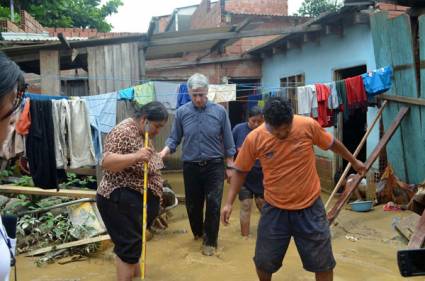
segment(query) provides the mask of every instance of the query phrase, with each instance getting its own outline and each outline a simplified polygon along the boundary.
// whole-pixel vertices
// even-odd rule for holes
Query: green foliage
[[[95,178],[96,177],[91,176],[79,177],[74,173],[68,173],[67,176],[67,181],[61,185],[62,188],[71,187],[82,187],[87,188],[96,183],[97,182]]]
[[[298,11],[299,15],[301,16],[316,17],[325,12],[332,12],[337,10],[340,6],[340,4],[338,4],[339,0],[304,0],[304,1]]]
[[[18,180],[15,184],[16,186],[20,186],[33,187],[34,185],[32,178],[33,177],[27,176],[23,176],[18,179]]]
[[[100,0],[15,0],[15,6],[28,12],[44,26],[49,27],[67,27],[90,28],[95,28],[101,32],[109,32],[113,27],[106,21],[106,17],[117,12],[119,7],[123,4],[122,0],[109,0],[102,4]],[[9,0],[0,0],[1,6],[8,7]]]
[[[82,239],[89,236],[88,235],[94,228],[85,224],[81,225],[73,225],[71,221],[66,213],[55,215],[50,212],[48,212],[38,217],[33,215],[24,215],[18,220],[17,229],[18,252],[22,252],[37,248],[61,244],[76,240]],[[71,254],[78,253],[86,255],[92,253],[97,249],[97,245],[86,245],[69,250],[73,252]],[[41,265],[54,259],[54,256],[47,255],[36,261],[37,265]]]

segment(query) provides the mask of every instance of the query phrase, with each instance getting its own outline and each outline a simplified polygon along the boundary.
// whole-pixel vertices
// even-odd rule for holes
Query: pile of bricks
[[[32,33],[41,33],[46,32],[46,29],[34,18],[27,12],[23,10],[21,10],[20,14],[21,18],[21,22],[20,27],[21,28],[23,32]]]
[[[226,0],[225,3],[225,11],[230,13],[239,14],[263,15],[278,16],[288,16],[288,1],[282,0],[269,0],[265,1],[251,0]]]
[[[381,3],[377,3],[375,7],[383,11],[387,11],[390,18],[393,18],[405,13],[407,13],[410,9],[410,7],[403,6],[394,4],[379,2]]]
[[[11,21],[10,20],[2,19],[4,20],[0,20],[0,31],[3,32],[23,32],[18,26]]]

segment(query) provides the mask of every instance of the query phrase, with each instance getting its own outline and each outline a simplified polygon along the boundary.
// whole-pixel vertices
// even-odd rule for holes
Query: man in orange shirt
[[[264,198],[266,202],[259,223],[254,261],[260,281],[270,281],[273,273],[282,266],[282,262],[291,238],[293,236],[304,267],[307,271],[314,272],[318,281],[333,281],[333,269],[336,264],[332,253],[330,231],[324,207],[320,197],[320,181],[316,169],[316,164],[313,144],[324,150],[329,149],[338,154],[351,163],[356,171],[364,174],[366,170],[365,165],[354,157],[343,144],[326,131],[313,118],[294,115],[290,103],[282,97],[273,97],[268,99],[264,108],[265,123],[250,133],[242,146],[235,163],[235,172],[231,180],[231,184],[226,203],[221,212],[222,222],[227,226],[232,210],[232,205],[244,181],[246,174],[250,171],[256,160],[260,160],[264,175]]]

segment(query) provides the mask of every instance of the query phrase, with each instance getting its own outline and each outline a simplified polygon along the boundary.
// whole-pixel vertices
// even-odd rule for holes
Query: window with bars
[[[305,76],[302,72],[302,74],[292,75],[293,76],[282,77],[280,80],[280,87],[285,88],[287,88],[286,91],[287,96],[292,105],[294,112],[294,113],[298,113],[297,103],[296,88],[297,87],[301,86],[305,86]]]

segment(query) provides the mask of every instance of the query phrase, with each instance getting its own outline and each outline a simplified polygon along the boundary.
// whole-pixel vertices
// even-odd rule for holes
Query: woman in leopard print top
[[[149,227],[159,212],[159,205],[162,194],[162,180],[160,171],[163,167],[162,159],[155,151],[151,143],[148,149],[144,147],[145,126],[149,131],[150,139],[157,135],[168,119],[168,113],[164,105],[158,102],[151,102],[138,109],[134,117],[126,119],[117,125],[108,135],[105,140],[102,167],[104,174],[97,191],[97,204],[107,230],[115,246],[114,251],[117,256],[117,280],[131,280],[140,276],[139,260],[141,255],[142,243],[142,200],[144,176],[144,162],[148,161],[148,192],[147,221]]]

